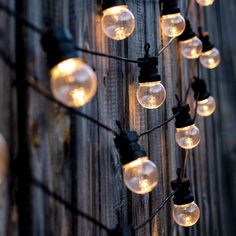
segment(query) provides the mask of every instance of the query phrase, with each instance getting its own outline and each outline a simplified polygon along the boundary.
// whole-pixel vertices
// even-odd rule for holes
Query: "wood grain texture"
[[[47,100],[30,88],[27,97],[27,120],[24,140],[28,141],[26,147],[30,152],[30,170],[35,178],[76,208],[100,221],[109,228],[114,228],[119,222],[122,226],[140,224],[158,207],[170,192],[170,181],[176,177],[176,168],[182,166],[184,154],[176,144],[174,121],[146,136],[140,139],[140,143],[148,152],[150,159],[157,164],[159,172],[159,185],[152,193],[145,196],[138,196],[129,192],[125,187],[122,180],[122,169],[119,157],[114,145],[113,135],[96,126],[83,118],[69,114],[68,111]],[[234,187],[236,182],[235,159],[236,148],[235,139],[235,125],[236,49],[232,32],[232,24],[235,20],[236,7],[234,0],[216,1],[213,6],[206,8],[199,8],[194,0],[191,0],[189,16],[195,30],[201,25],[208,31],[217,48],[222,51],[222,64],[218,69],[209,71],[201,67],[200,73],[204,78],[217,102],[217,112],[209,119],[197,118],[197,124],[201,131],[201,145],[190,153],[187,171],[196,200],[201,210],[201,217],[199,223],[190,229],[179,228],[173,221],[171,215],[172,201],[151,222],[137,232],[136,236],[233,236],[235,231],[236,192]],[[128,63],[82,53],[78,53],[96,72],[98,79],[98,92],[94,99],[80,110],[116,130],[115,120],[119,120],[125,128],[140,132],[153,126],[172,116],[171,108],[176,104],[175,93],[183,98],[192,78],[197,72],[196,61],[188,61],[181,57],[177,39],[159,56],[159,68],[167,93],[166,103],[159,109],[147,111],[138,104],[135,93],[138,86],[139,69],[136,64]],[[23,143],[17,135],[19,130],[18,118],[24,116],[17,111],[16,86],[14,82],[17,77],[1,56],[0,63],[0,131],[8,141],[11,152],[11,170],[8,177],[0,187],[0,236],[28,235],[39,236],[104,236],[106,232],[82,217],[68,210],[36,186],[31,185],[29,202],[23,202],[31,205],[29,222],[30,234],[27,227],[22,229],[21,219],[24,215],[21,202],[17,202],[16,192],[18,181],[15,171],[17,155],[19,158],[19,144]],[[151,44],[151,53],[155,54],[170,40],[160,33],[160,22],[159,1],[129,0],[127,2],[136,19],[136,28],[131,37],[121,42],[113,42],[102,33],[100,1],[68,0],[24,0],[24,14],[39,27],[68,27],[72,32],[76,45],[89,49],[135,59],[144,56],[143,47],[146,42]],[[22,30],[24,37],[20,39],[16,37],[15,22],[0,11],[0,49],[15,62],[21,63],[15,52],[15,44],[21,42],[25,48],[25,72],[27,71],[46,88],[50,89],[49,74],[46,64],[46,57],[42,50],[39,36],[27,29]],[[14,9],[16,0],[1,0]],[[185,11],[188,0],[180,2],[181,10]],[[193,108],[192,91],[188,100]]]

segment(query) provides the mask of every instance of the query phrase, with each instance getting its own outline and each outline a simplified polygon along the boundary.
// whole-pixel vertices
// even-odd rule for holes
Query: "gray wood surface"
[[[30,155],[31,171],[34,177],[74,206],[113,229],[119,221],[122,225],[137,225],[144,221],[162,202],[170,192],[170,181],[176,177],[176,168],[182,165],[184,154],[175,142],[175,129],[173,121],[166,126],[141,139],[140,143],[148,151],[150,159],[157,164],[159,172],[159,183],[152,193],[145,196],[140,196],[130,193],[125,187],[122,180],[122,169],[118,155],[113,142],[113,135],[82,118],[68,113],[68,111],[47,100],[29,88],[27,109],[28,119],[26,131]],[[202,68],[200,70],[217,102],[217,111],[211,118],[197,117],[197,124],[201,130],[201,144],[190,153],[187,172],[192,184],[192,189],[201,210],[201,218],[197,225],[189,229],[180,228],[173,221],[171,215],[172,201],[159,213],[151,223],[137,232],[136,236],[235,236],[236,194],[235,188],[236,178],[236,134],[235,130],[236,106],[235,92],[236,86],[236,50],[234,33],[236,20],[236,5],[234,0],[216,1],[213,6],[206,8],[199,8],[194,0],[191,0],[189,16],[195,30],[201,25],[209,32],[213,42],[221,50],[222,62],[219,68],[210,71]],[[171,108],[176,104],[175,93],[183,97],[191,79],[197,72],[196,62],[183,59],[180,55],[178,44],[175,40],[159,58],[159,68],[167,93],[167,99],[163,106],[157,110],[147,111],[138,104],[135,94],[138,84],[139,69],[135,64],[79,53],[96,72],[98,80],[98,91],[96,97],[80,110],[116,130],[115,120],[119,120],[126,128],[139,132],[160,123],[172,115]],[[77,216],[53,199],[44,194],[38,186],[31,186],[31,199],[25,211],[18,211],[21,202],[17,202],[17,188],[19,181],[16,174],[19,148],[18,126],[17,122],[20,118],[17,109],[18,100],[16,94],[18,77],[1,56],[0,63],[0,131],[9,143],[11,154],[11,162],[9,174],[0,187],[0,236],[13,236],[19,234],[19,219],[29,213],[31,221],[30,231],[20,235],[49,236],[103,236],[105,232],[82,217]],[[155,54],[170,40],[160,34],[160,24],[159,1],[149,0],[128,0],[127,2],[136,19],[136,30],[129,39],[121,42],[115,42],[109,39],[102,33],[100,1],[68,0],[16,0],[23,4],[25,13],[28,19],[43,28],[48,23],[54,27],[69,27],[77,45],[93,50],[136,59],[143,56],[143,47],[146,42],[151,43],[151,53]],[[49,89],[49,74],[46,64],[46,57],[40,44],[40,37],[32,31],[24,29],[24,38],[26,53],[27,71],[45,87]],[[15,21],[0,11],[0,51],[4,53],[15,63],[16,57],[16,46]],[[15,8],[14,0],[1,0],[13,9]],[[180,1],[181,9],[185,11],[188,1]],[[188,101],[193,105],[192,92]]]

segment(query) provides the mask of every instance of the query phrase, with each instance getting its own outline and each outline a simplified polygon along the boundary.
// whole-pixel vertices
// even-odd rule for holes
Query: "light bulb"
[[[166,98],[166,91],[164,87],[161,83],[160,81],[157,81],[153,82],[139,83],[139,86],[136,93],[137,99],[141,106],[148,109],[154,109],[159,107],[162,105]]]
[[[194,59],[198,58],[201,54],[202,50],[202,43],[200,39],[197,37],[195,36],[187,40],[181,41],[180,40],[180,45],[181,53],[185,58],[190,59]]]
[[[199,5],[204,6],[208,6],[213,4],[214,2],[214,0],[196,0]]]
[[[197,113],[201,116],[209,116],[213,114],[216,108],[216,104],[215,99],[211,96],[206,99],[199,101],[198,100],[197,109]]]
[[[193,125],[188,126],[181,128],[176,128],[176,141],[179,146],[184,149],[191,149],[197,146],[200,142],[200,132],[198,128],[193,124]]]
[[[130,36],[133,32],[135,28],[135,20],[134,16],[130,10],[129,10],[127,5],[118,5],[120,6],[115,6],[108,8],[103,11],[102,23],[102,27],[105,34],[110,38],[116,40],[122,40]]]
[[[156,165],[147,158],[149,157],[141,157],[123,166],[124,174],[124,181],[127,187],[133,192],[139,194],[145,194],[151,191],[158,183],[158,173]]]
[[[8,170],[9,158],[8,146],[3,136],[0,133],[0,183],[1,185],[2,181],[6,174]]]
[[[195,224],[196,224],[200,217],[200,210],[199,208],[194,201],[192,202],[187,204],[181,205],[174,205],[173,213],[173,217],[176,223],[181,226],[185,227],[189,227],[194,225]]]
[[[176,37],[180,35],[184,32],[185,28],[185,20],[181,13],[177,13],[173,14],[163,15],[161,18],[161,27],[164,34],[169,37]]]
[[[51,86],[52,92],[56,99],[68,106],[77,108],[82,106],[89,102],[93,97],[96,93],[97,87],[97,81],[96,76],[94,72],[88,65],[83,62],[78,58],[71,58],[61,62],[55,66],[51,70]]]
[[[203,66],[209,69],[212,69],[216,67],[220,64],[220,53],[218,49],[214,48],[210,50],[202,53],[200,57],[200,61]]]

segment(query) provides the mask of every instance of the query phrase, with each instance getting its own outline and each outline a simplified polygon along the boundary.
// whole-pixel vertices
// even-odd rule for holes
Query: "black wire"
[[[153,219],[159,212],[168,202],[175,194],[179,189],[178,188],[170,194],[157,209],[153,212],[151,216],[141,224],[135,227],[134,228],[135,232],[136,231],[142,228],[143,227]]]
[[[31,77],[27,77],[26,80],[27,83],[36,91],[43,96],[49,100],[58,104],[62,107],[66,109],[72,113],[84,118],[95,124],[104,129],[112,133],[116,136],[119,136],[119,134],[114,130],[104,124],[101,123],[95,119],[83,113],[78,110],[67,106],[53,97],[50,92],[49,92],[40,85],[36,80]]]
[[[144,135],[148,134],[157,129],[162,127],[163,126],[167,124],[171,121],[178,115],[179,115],[179,112],[177,112],[177,113],[173,115],[173,116],[162,123],[150,129],[139,134],[139,138],[140,137]]]

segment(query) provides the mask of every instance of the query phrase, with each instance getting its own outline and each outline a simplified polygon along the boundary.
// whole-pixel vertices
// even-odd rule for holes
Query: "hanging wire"
[[[181,178],[183,181],[183,179],[186,175],[187,164],[189,155],[189,151],[187,150],[185,150],[185,154],[183,166],[182,172],[182,176]]]
[[[172,37],[164,47],[158,52],[158,56],[160,56],[165,50],[166,49],[169,47],[174,40],[175,38],[176,40],[176,37]]]
[[[136,231],[142,228],[143,227],[153,219],[164,207],[175,194],[179,189],[178,188],[170,194],[162,203],[152,214],[150,217],[141,224],[135,227],[134,228],[135,232]]]
[[[138,137],[140,137],[150,133],[157,129],[158,129],[162,127],[170,122],[178,115],[179,115],[179,112],[178,112],[173,115],[173,116],[162,123],[148,130],[141,133],[140,133]]]

